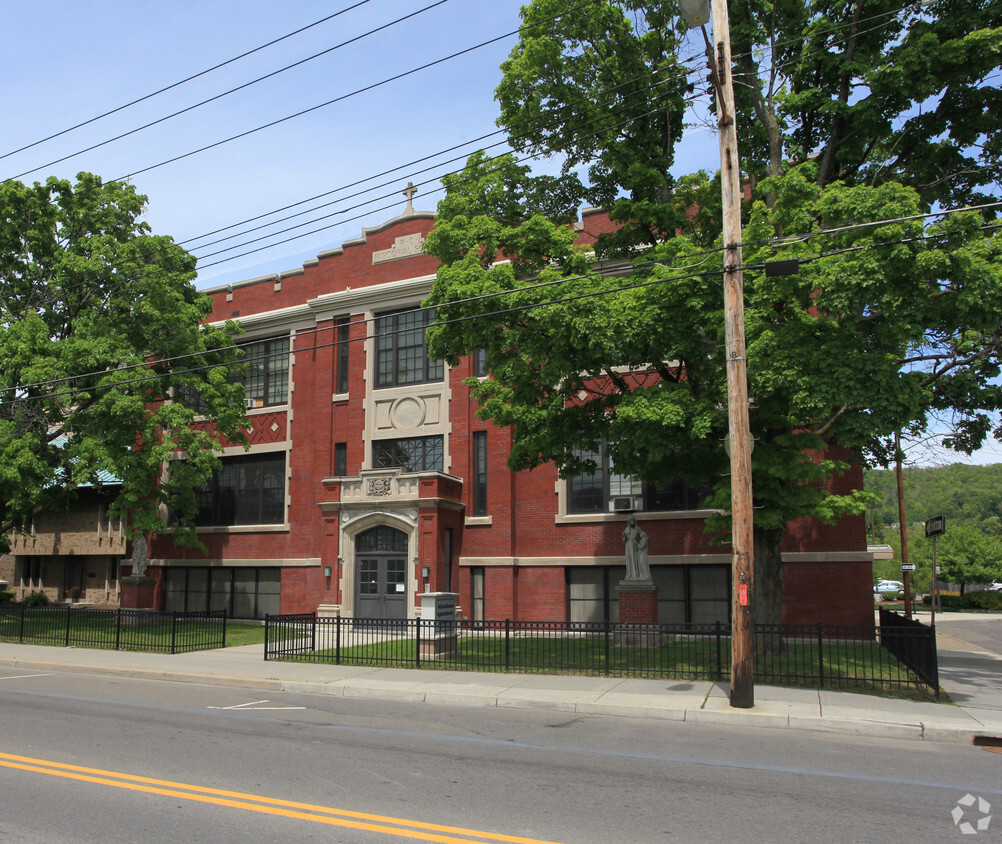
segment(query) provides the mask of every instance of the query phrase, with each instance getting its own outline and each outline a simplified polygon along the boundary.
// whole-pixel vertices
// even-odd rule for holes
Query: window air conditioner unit
[[[620,512],[643,511],[643,498],[640,494],[630,496],[615,496],[610,498],[609,507],[610,512]]]
[[[256,407],[256,400],[253,398],[245,398],[244,401],[245,408],[251,409]]]

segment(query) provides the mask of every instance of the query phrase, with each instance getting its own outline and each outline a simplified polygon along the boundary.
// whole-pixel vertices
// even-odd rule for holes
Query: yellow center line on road
[[[558,844],[554,842],[453,827],[334,808],[151,778],[39,759],[0,752],[0,766],[96,784],[172,797],[308,821],[445,844],[469,844],[473,841],[502,842],[509,844]]]

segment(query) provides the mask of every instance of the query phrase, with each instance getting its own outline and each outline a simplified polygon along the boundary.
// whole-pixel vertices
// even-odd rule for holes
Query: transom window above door
[[[356,539],[356,552],[368,553],[381,552],[390,552],[407,553],[408,539],[404,532],[385,525],[381,525],[361,533]]]

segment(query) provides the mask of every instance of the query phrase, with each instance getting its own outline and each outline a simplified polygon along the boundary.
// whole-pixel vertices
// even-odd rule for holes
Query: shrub
[[[957,594],[942,594],[940,604],[943,609],[971,609],[1002,610],[1002,592],[988,591],[978,591],[968,593],[962,596]],[[927,606],[931,606],[931,596],[925,596],[923,603]]]
[[[977,591],[966,594],[964,597],[968,606],[972,608],[990,610],[1002,610],[1002,592],[994,591]]]
[[[12,602],[14,597],[14,592],[10,590],[0,590],[0,604],[3,604]]]
[[[32,592],[23,597],[21,603],[25,606],[44,606],[49,604],[48,596],[44,593],[40,592]]]

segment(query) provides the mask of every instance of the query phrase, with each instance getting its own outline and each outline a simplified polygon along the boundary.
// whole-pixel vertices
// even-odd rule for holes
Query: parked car
[[[882,579],[874,585],[874,592],[878,594],[883,594],[904,591],[904,586],[902,582]]]
[[[993,591],[1002,591],[1002,582],[995,582],[990,584],[987,588]]]

